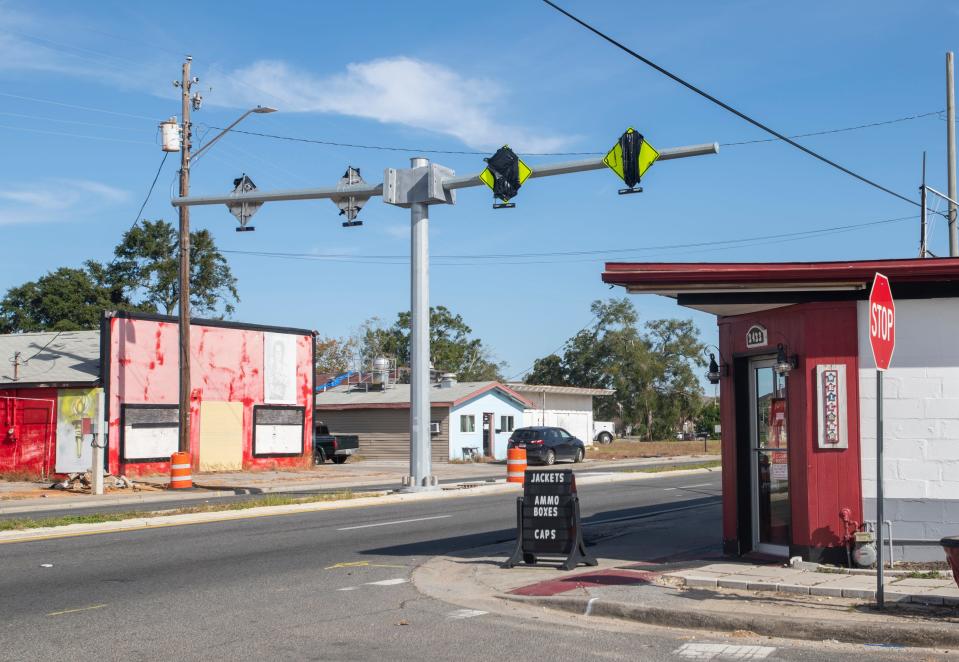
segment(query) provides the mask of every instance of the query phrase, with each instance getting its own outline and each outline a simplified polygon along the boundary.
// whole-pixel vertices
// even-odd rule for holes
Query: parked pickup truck
[[[330,460],[337,464],[345,463],[350,456],[358,452],[359,444],[358,435],[336,435],[330,434],[328,427],[321,422],[315,428],[313,443],[313,452],[314,464],[318,465]]]
[[[613,441],[615,433],[615,426],[614,422],[593,421],[593,440],[601,444],[608,444]]]

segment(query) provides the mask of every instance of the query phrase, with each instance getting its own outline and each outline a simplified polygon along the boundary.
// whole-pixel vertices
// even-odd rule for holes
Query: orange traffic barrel
[[[527,467],[527,457],[525,448],[509,448],[507,455],[507,482],[522,484],[524,481],[525,471]]]
[[[170,481],[168,487],[171,489],[192,488],[191,459],[191,454],[187,452],[176,452],[171,455],[171,463],[170,468],[171,472]]]

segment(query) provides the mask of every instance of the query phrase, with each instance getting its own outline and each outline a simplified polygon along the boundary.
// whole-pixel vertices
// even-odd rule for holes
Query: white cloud
[[[363,118],[387,124],[397,124],[451,136],[474,149],[492,151],[506,143],[521,153],[561,151],[576,137],[550,135],[549,130],[516,124],[516,108],[499,83],[489,79],[467,77],[446,66],[404,56],[398,56],[348,64],[341,73],[322,76],[295,67],[281,60],[259,60],[230,72],[199,64],[194,68],[202,78],[202,90],[207,104],[236,108],[248,108],[258,104],[270,104],[287,113],[326,113]],[[176,96],[168,85],[169,68],[158,61],[135,62],[112,55],[97,42],[82,46],[82,18],[71,17],[70,21],[45,15],[15,11],[0,0],[0,75],[19,76],[33,72],[84,79],[175,100]]]
[[[206,78],[213,81],[213,93],[208,96],[209,103],[238,107],[249,107],[259,104],[274,105],[286,112],[309,112],[330,113],[371,119],[379,122],[400,124],[452,136],[476,149],[493,149],[507,143],[519,151],[532,152],[557,151],[568,145],[568,138],[547,136],[542,132],[502,121],[496,116],[510,113],[510,106],[504,100],[504,92],[498,84],[487,79],[467,78],[447,67],[407,57],[394,57],[347,65],[345,73],[322,77],[293,68],[281,61],[258,61],[247,67],[228,73],[214,73]]]
[[[64,222],[86,217],[112,204],[125,201],[130,197],[126,191],[99,182],[88,180],[73,180],[52,179],[28,185],[14,186],[0,191],[0,225]]]

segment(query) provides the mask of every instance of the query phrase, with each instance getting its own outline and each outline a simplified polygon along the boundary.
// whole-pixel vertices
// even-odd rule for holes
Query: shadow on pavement
[[[601,511],[583,518],[584,540],[596,557],[614,558],[625,562],[648,563],[666,563],[670,560],[690,559],[692,550],[717,550],[721,539],[719,519],[716,511],[721,503],[719,497],[705,497],[674,504],[659,504]],[[468,552],[477,548],[514,543],[516,539],[515,521],[504,521],[504,528],[491,531],[360,550],[361,554],[393,556],[436,556],[440,555],[469,556]],[[504,562],[508,554],[505,547],[502,553]]]

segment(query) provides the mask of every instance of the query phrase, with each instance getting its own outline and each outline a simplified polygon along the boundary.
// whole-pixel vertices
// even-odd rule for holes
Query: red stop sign
[[[894,351],[895,341],[895,306],[891,292],[888,278],[880,273],[876,273],[869,298],[869,337],[872,350],[877,369],[882,370],[888,369]]]

